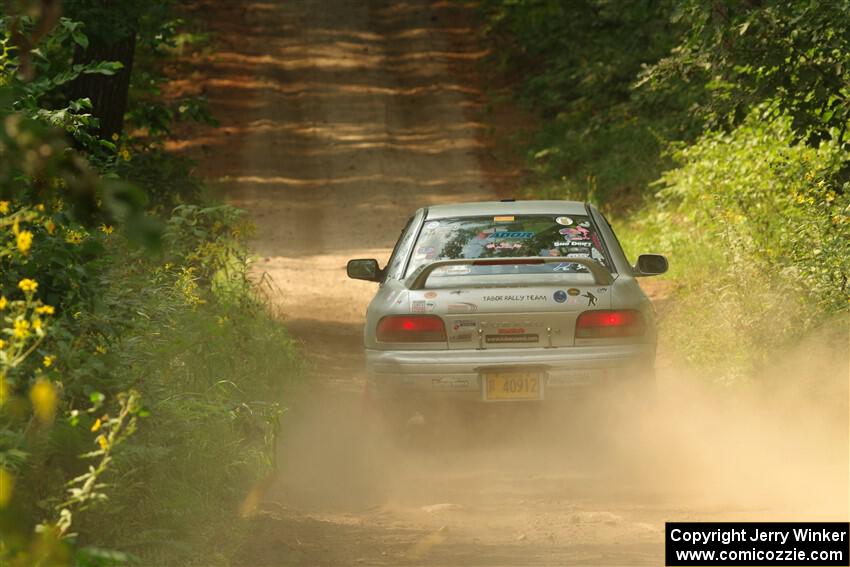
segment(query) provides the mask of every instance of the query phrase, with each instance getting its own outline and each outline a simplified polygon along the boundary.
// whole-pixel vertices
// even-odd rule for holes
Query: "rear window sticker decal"
[[[488,236],[488,238],[520,239],[528,239],[533,238],[534,234],[533,232],[529,232],[521,231],[513,232],[502,231],[498,232],[495,232]]]
[[[561,229],[559,231],[560,234],[565,235],[572,240],[586,240],[591,238],[591,233],[589,229],[582,227],[574,227]]]

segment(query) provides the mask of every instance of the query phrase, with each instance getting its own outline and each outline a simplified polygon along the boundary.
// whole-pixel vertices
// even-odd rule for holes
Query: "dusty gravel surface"
[[[195,130],[172,148],[198,157],[203,174],[234,204],[247,209],[257,226],[255,275],[269,292],[275,307],[304,346],[309,362],[308,381],[286,422],[280,450],[280,473],[270,484],[252,518],[251,536],[233,560],[248,565],[432,564],[437,565],[661,565],[663,524],[667,520],[847,518],[846,428],[836,438],[834,417],[847,409],[820,409],[815,421],[796,392],[776,396],[773,405],[751,404],[746,396],[731,406],[720,393],[703,388],[685,372],[665,363],[658,409],[627,424],[575,419],[542,424],[532,419],[489,418],[474,431],[448,425],[422,442],[397,445],[373,439],[362,419],[359,394],[363,379],[360,325],[374,285],[345,279],[344,263],[352,257],[376,257],[383,263],[410,212],[431,203],[498,198],[510,190],[514,172],[494,164],[491,132],[474,67],[483,55],[468,25],[468,8],[427,0],[296,0],[236,3],[204,1],[197,3],[215,38],[215,49],[195,55],[193,72],[174,83],[173,88],[208,95],[221,128]]]

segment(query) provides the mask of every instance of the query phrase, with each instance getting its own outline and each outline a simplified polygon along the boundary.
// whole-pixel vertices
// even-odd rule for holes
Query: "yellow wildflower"
[[[36,210],[40,212],[44,212],[45,210],[45,205],[40,203],[35,206]]]
[[[106,450],[108,446],[108,442],[106,436],[102,434],[96,438],[96,440],[102,450]]]
[[[26,338],[30,333],[30,323],[24,319],[19,318],[14,321],[13,328],[13,334],[15,338],[22,339]]]
[[[52,382],[39,378],[30,390],[30,399],[32,403],[36,417],[41,421],[46,423],[52,420],[58,403],[58,394],[55,387]]]
[[[52,220],[48,220],[45,224],[45,227],[47,231],[50,235],[54,234],[56,229],[56,225]]]
[[[110,225],[103,224],[100,226],[100,230],[104,233],[108,235],[112,233],[114,231],[114,227]]]
[[[118,152],[121,158],[125,161],[129,161],[131,158],[129,150],[125,147],[122,147],[120,151]]]
[[[4,296],[0,296],[0,310],[1,310],[5,309],[8,303],[8,301]]]
[[[3,349],[5,347],[6,343],[3,339],[0,339],[0,349]],[[1,403],[0,405],[2,405]]]
[[[32,324],[32,328],[36,331],[40,331],[42,327],[42,320],[37,317],[33,319]]]
[[[43,314],[52,315],[55,313],[55,309],[53,306],[47,305],[42,305],[35,310],[39,314]]]
[[[101,354],[101,355],[107,353],[106,348],[100,345],[96,346],[96,353]]]
[[[33,234],[29,231],[24,230],[17,233],[17,247],[19,251],[23,254],[27,254],[31,246],[33,238]]]
[[[43,357],[43,363],[44,367],[48,368],[52,366],[55,361],[55,356],[49,355]]]
[[[9,205],[9,201],[0,201],[0,214],[6,214],[8,213],[10,208]]]
[[[90,430],[92,431],[90,432],[95,432],[99,430],[102,426],[102,422],[100,418],[98,418],[92,426]]]
[[[67,234],[65,240],[67,243],[74,244],[78,244],[82,242],[83,236],[81,232],[73,230],[69,230]]]
[[[26,293],[32,293],[37,290],[38,284],[35,280],[29,278],[25,278],[20,281],[18,285],[19,288]]]

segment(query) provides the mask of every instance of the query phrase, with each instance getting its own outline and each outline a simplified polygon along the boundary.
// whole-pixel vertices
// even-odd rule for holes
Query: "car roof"
[[[427,219],[435,219],[457,217],[503,215],[544,215],[567,214],[579,215],[586,214],[586,204],[578,201],[550,200],[520,200],[516,201],[494,201],[459,203],[429,206],[427,210]]]

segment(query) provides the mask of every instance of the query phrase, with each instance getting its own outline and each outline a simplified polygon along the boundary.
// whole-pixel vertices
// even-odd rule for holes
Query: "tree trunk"
[[[70,94],[71,100],[82,98],[89,98],[93,106],[92,114],[99,120],[98,136],[109,141],[115,134],[120,135],[123,128],[124,114],[127,108],[129,88],[136,42],[136,34],[130,34],[127,38],[107,44],[90,37],[90,46],[84,51],[79,51],[75,57],[75,63],[88,63],[96,61],[120,61],[124,67],[114,75],[88,74],[81,75],[71,84]]]

